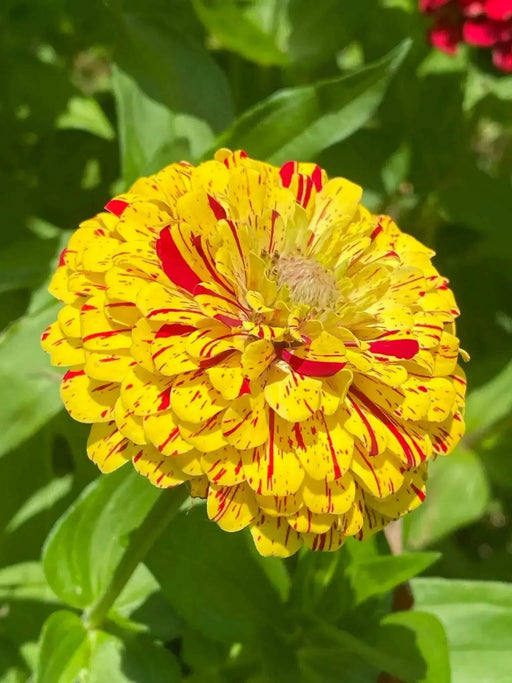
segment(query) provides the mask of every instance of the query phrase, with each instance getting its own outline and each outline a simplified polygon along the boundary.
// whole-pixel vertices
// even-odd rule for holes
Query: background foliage
[[[0,682],[55,683],[79,681],[221,683],[225,681],[330,683],[402,680],[465,683],[512,681],[512,469],[509,458],[512,441],[511,276],[512,77],[495,74],[486,55],[461,50],[455,58],[430,50],[425,41],[426,20],[410,0],[13,0],[0,4],[0,68],[3,76],[0,106],[0,328],[0,381],[3,391],[0,424]],[[401,226],[437,250],[436,267],[450,278],[463,312],[458,331],[473,360],[469,366],[468,433],[453,457],[433,464],[427,502],[405,521],[405,553],[392,556],[383,535],[363,544],[349,543],[335,555],[304,552],[287,561],[259,558],[245,534],[228,535],[206,520],[203,506],[187,504],[152,546],[102,620],[93,609],[120,568],[121,556],[138,541],[135,530],[166,501],[145,480],[125,470],[100,478],[85,456],[86,429],[61,413],[57,374],[39,348],[39,333],[57,314],[44,284],[71,230],[137,177],[183,157],[196,162],[222,144],[277,163],[293,158],[318,161],[332,175],[343,175],[363,185],[368,208],[393,214]],[[413,578],[414,609],[398,611],[406,591],[392,589]]]

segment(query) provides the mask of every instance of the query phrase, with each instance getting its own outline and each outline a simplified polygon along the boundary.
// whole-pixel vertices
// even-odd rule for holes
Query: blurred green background
[[[0,4],[0,387],[0,681],[206,681],[374,681],[383,670],[403,681],[512,682],[512,553],[512,191],[512,77],[495,73],[488,54],[461,49],[454,58],[431,50],[424,39],[428,23],[411,0],[7,0]],[[98,473],[85,456],[86,429],[63,414],[58,393],[59,375],[39,348],[40,332],[57,314],[45,285],[70,232],[138,177],[179,159],[198,161],[219,145],[245,149],[250,155],[280,163],[292,158],[317,161],[332,175],[342,175],[364,186],[366,207],[392,215],[401,227],[435,249],[437,270],[449,277],[462,312],[457,331],[469,354],[468,433],[454,455],[433,464],[427,502],[405,521],[403,559],[390,556],[383,536],[365,544],[349,544],[336,555],[303,554],[286,562],[257,558],[242,534],[227,536],[205,521],[201,505],[182,515],[151,552],[147,564],[139,567],[103,632],[90,628],[77,616],[97,598],[119,560],[130,532],[142,522],[158,493],[126,473],[116,473],[92,485],[76,508],[69,508]],[[390,589],[423,570],[424,577],[413,581],[418,612],[392,612]]]

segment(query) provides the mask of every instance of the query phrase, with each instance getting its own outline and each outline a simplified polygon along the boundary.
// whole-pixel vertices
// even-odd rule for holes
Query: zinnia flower
[[[220,150],[214,159],[195,167],[187,163],[173,164],[152,177],[139,179],[128,192],[108,202],[105,212],[81,224],[63,253],[49,290],[64,303],[57,320],[43,334],[43,344],[55,365],[70,366],[61,383],[62,400],[73,419],[92,424],[87,453],[103,472],[110,472],[129,462],[158,487],[173,487],[189,481],[193,496],[207,497],[207,515],[228,532],[249,527],[260,554],[287,556],[304,544],[316,550],[337,550],[348,535],[363,538],[416,507],[424,500],[428,459],[451,452],[463,434],[464,374],[457,364],[459,348],[454,321],[459,312],[448,283],[431,264],[432,251],[399,229],[388,216],[373,216],[360,203],[362,189],[344,178],[328,179],[325,171],[315,164],[288,162],[280,168],[249,158],[245,153]]]
[[[492,49],[493,59],[495,66],[502,71],[512,72],[512,0],[420,0],[420,11],[434,15],[434,24],[429,34],[431,45],[449,54],[454,54],[460,42],[465,42],[471,45]]]

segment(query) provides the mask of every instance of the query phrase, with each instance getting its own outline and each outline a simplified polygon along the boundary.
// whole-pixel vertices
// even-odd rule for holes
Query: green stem
[[[88,628],[94,629],[99,627],[107,616],[110,609],[140,563],[145,557],[153,545],[179,510],[182,504],[189,495],[188,486],[182,485],[164,491],[159,497],[140,527],[134,532],[122,557],[109,582],[97,600],[84,614],[84,621]]]

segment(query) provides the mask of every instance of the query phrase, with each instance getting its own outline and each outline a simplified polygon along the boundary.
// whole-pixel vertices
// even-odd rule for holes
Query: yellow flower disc
[[[289,556],[303,544],[315,550],[337,550],[349,535],[362,539],[418,506],[424,500],[428,460],[451,452],[463,434],[465,376],[457,363],[459,348],[454,321],[459,312],[448,283],[431,264],[432,251],[399,229],[389,217],[372,215],[360,203],[362,189],[344,178],[331,178],[315,164],[288,162],[280,168],[248,158],[245,153],[220,150],[213,159],[195,167],[187,163],[173,164],[152,177],[139,179],[128,192],[108,202],[105,212],[81,224],[64,251],[49,290],[64,303],[57,320],[44,332],[42,344],[56,366],[69,366],[61,387],[62,400],[73,419],[92,424],[87,453],[103,472],[110,472],[129,462],[158,487],[172,487],[190,481],[192,495],[207,498],[207,515],[228,532],[249,527],[258,550],[264,555]]]

